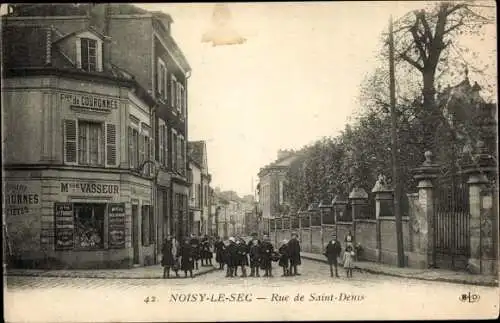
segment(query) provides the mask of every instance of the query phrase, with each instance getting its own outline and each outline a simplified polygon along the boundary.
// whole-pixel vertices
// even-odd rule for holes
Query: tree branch
[[[460,21],[446,30],[444,31],[443,35],[445,35],[449,33],[459,27],[463,25],[464,25],[464,19],[463,15],[460,19]]]
[[[414,60],[407,56],[406,53],[404,53],[400,55],[400,57],[413,66],[418,70],[423,73],[424,67],[419,64]]]

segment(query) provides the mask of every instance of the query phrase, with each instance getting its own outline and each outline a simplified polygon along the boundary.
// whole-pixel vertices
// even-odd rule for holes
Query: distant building
[[[286,174],[291,164],[297,157],[297,153],[293,151],[279,150],[278,152],[277,159],[272,163],[260,169],[258,174],[259,178],[258,190],[259,198],[259,211],[261,214],[262,220],[261,229],[265,232],[269,232],[269,223],[270,219],[277,217],[288,206],[286,187]]]
[[[193,141],[188,143],[188,152],[191,164],[193,169],[192,173],[193,179],[190,190],[191,194],[196,210],[193,210],[193,221],[194,227],[192,227],[195,233],[210,234],[213,220],[213,215],[211,212],[211,190],[210,186],[211,182],[211,175],[208,170],[206,142],[204,141]]]

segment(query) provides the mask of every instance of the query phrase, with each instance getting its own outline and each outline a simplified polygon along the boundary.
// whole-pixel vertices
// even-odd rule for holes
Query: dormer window
[[[102,72],[102,60],[103,40],[95,34],[89,31],[80,33],[76,37],[76,59],[77,67],[85,71],[90,72]]]
[[[81,65],[82,69],[86,71],[91,72],[97,71],[97,41],[92,39],[86,38],[81,38]]]

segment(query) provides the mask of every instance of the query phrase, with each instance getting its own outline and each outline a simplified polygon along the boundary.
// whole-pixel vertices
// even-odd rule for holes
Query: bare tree
[[[495,21],[484,16],[482,11],[490,14],[493,10],[483,10],[486,8],[480,8],[472,2],[442,2],[428,9],[417,10],[409,13],[397,21],[395,25],[396,53],[397,58],[409,64],[422,75],[422,102],[423,108],[420,116],[425,125],[423,146],[427,149],[434,150],[436,138],[434,132],[442,118],[439,108],[436,103],[436,80],[439,64],[448,59],[449,49],[459,35],[465,33],[478,33],[485,24],[489,24]]]

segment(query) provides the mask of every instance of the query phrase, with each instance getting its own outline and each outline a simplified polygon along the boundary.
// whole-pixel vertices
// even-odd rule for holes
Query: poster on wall
[[[108,211],[108,221],[109,226],[108,230],[109,234],[109,248],[125,248],[125,203],[110,203]]]
[[[69,250],[73,249],[74,245],[74,228],[73,205],[70,203],[61,203],[55,202],[55,246],[56,250]]]

